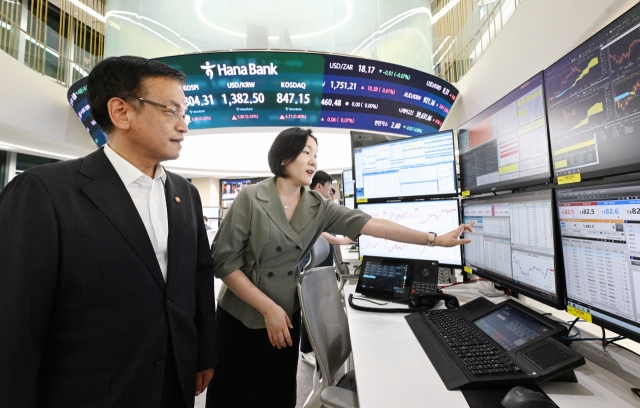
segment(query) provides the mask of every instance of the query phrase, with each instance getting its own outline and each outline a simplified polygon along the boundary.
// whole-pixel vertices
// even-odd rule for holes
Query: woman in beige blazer
[[[269,166],[275,176],[256,185],[243,188],[220,226],[212,246],[215,275],[224,283],[219,295],[216,322],[217,326],[219,363],[207,395],[207,408],[246,407],[294,408],[296,404],[296,379],[301,316],[296,287],[300,272],[300,262],[323,231],[345,235],[355,240],[361,233],[402,242],[425,245],[429,240],[439,246],[452,246],[471,242],[458,236],[465,230],[471,231],[471,225],[461,225],[455,230],[441,236],[416,231],[382,219],[372,218],[359,210],[351,210],[324,199],[316,191],[306,191],[304,187],[309,185],[317,168],[317,140],[308,129],[292,128],[282,132],[276,137],[268,154]]]

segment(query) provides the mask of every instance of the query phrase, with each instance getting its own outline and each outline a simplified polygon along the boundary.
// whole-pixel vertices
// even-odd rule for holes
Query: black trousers
[[[301,315],[299,311],[293,314],[291,322],[294,328],[289,331],[294,345],[281,349],[271,346],[266,329],[249,329],[240,321],[218,306],[216,316],[219,362],[215,369],[214,377],[208,388],[206,408],[236,408],[241,407],[272,408],[296,408],[296,380],[298,363]]]

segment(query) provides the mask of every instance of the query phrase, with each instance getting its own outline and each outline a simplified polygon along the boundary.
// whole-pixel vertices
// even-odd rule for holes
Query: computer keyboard
[[[434,326],[436,331],[449,347],[472,374],[477,376],[494,375],[516,375],[523,374],[523,370],[519,367],[504,353],[492,345],[485,334],[461,318],[455,312],[447,310],[435,310],[421,313],[425,320]]]
[[[572,370],[586,362],[581,355],[557,340],[567,334],[567,327],[511,299],[498,303],[480,297],[455,309],[420,311],[404,317],[448,390],[466,387],[497,387],[534,384],[561,376],[572,377]]]

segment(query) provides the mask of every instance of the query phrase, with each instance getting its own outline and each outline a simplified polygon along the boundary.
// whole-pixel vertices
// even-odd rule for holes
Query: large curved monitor
[[[444,197],[457,195],[456,173],[455,162],[453,132],[449,130],[432,134],[387,142],[383,143],[354,149],[354,175],[356,186],[356,202],[360,203],[365,202],[386,201],[390,199],[415,199],[421,197]]]
[[[544,98],[542,71],[524,83],[460,127],[458,131],[458,138],[461,184],[462,190],[474,194],[496,191],[501,191],[551,182],[551,174],[546,112]]]
[[[465,246],[465,270],[469,270],[473,273],[558,309],[564,309],[565,303],[562,265],[557,256],[554,234],[554,207],[552,189],[513,194],[505,194],[493,197],[463,200],[462,204],[464,224],[476,220],[472,233],[465,233],[465,238],[469,238],[473,241]]]
[[[460,220],[458,199],[439,200],[408,202],[401,202],[370,204],[358,204],[358,209],[374,217],[386,219],[423,232],[432,232],[443,234],[457,228]],[[427,260],[436,260],[442,265],[461,267],[462,259],[460,246],[448,248],[400,243],[395,241],[361,235],[359,239],[359,248],[360,256],[371,256],[387,258],[397,258]]]
[[[554,175],[558,177],[579,173],[582,180],[640,170],[640,129],[637,124],[640,119],[640,50],[640,5],[636,5],[624,14],[563,57],[544,71]]]
[[[370,130],[409,135],[429,133],[439,130],[458,93],[457,89],[445,81],[431,74],[394,64],[352,57],[309,52],[231,51],[173,56],[157,59],[187,73],[187,84],[183,87],[192,120],[191,129],[252,126],[277,126],[330,127]]]
[[[569,188],[556,191],[564,263],[566,278],[567,306],[589,313],[592,317],[593,322],[640,342],[640,186],[636,183],[594,184],[589,187]]]

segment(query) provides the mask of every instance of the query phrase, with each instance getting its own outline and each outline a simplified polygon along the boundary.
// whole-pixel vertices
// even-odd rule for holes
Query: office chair
[[[303,271],[316,267],[319,264],[326,259],[329,254],[330,250],[329,244],[325,238],[320,235],[311,249],[310,254],[310,258],[307,264],[303,267]]]
[[[337,276],[340,281],[339,291],[342,291],[344,286],[347,281],[354,280],[358,280],[358,275],[350,274],[349,267],[349,263],[343,261],[340,245],[333,245],[333,252],[334,264],[336,271]]]
[[[336,382],[335,376],[351,353],[350,337],[347,320],[335,278],[335,268],[330,266],[310,269],[306,271],[297,288],[305,324],[316,358],[316,366],[313,379],[313,390],[305,402],[304,408],[318,408],[323,405],[330,408],[359,408],[354,370],[348,372]]]

